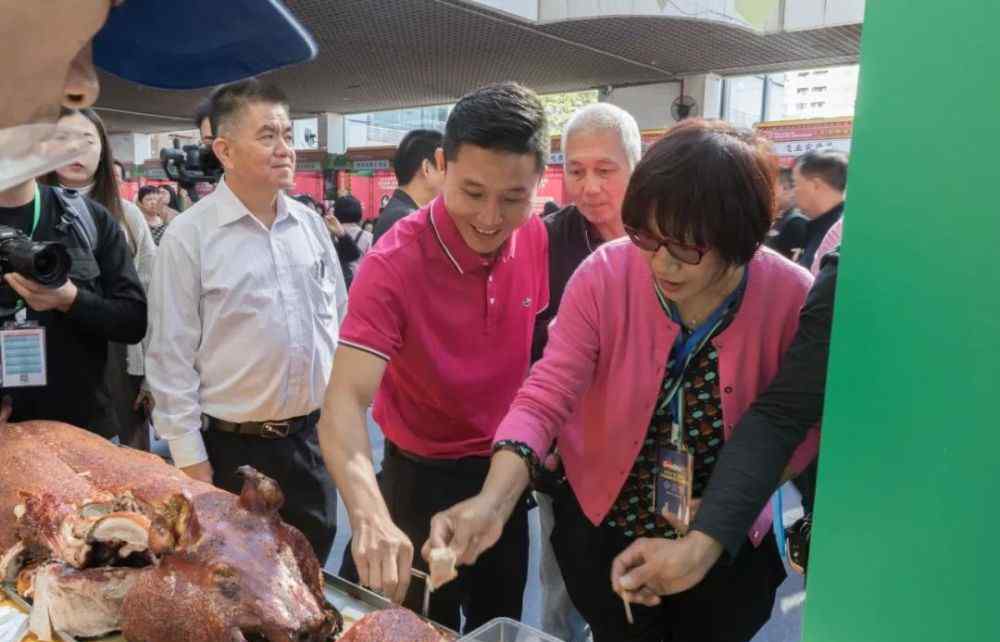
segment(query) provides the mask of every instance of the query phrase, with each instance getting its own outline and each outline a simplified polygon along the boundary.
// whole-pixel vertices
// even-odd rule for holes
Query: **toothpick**
[[[634,624],[634,620],[629,601],[625,595],[626,594],[621,595],[623,601],[626,617],[628,624],[632,625]]]

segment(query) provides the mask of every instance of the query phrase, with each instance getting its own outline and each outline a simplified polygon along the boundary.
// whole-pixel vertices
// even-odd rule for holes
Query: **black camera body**
[[[35,242],[21,230],[0,224],[0,277],[9,272],[17,273],[46,287],[56,289],[65,284],[68,278],[71,266],[71,260],[66,248],[63,244],[55,242]],[[0,280],[0,318],[12,315],[17,310],[18,294],[5,282]]]
[[[223,175],[223,168],[209,145],[190,145],[180,146],[179,140],[175,139],[173,148],[163,148],[160,153],[161,164],[167,176],[191,194],[192,198],[196,198],[194,187],[197,183],[217,183]]]

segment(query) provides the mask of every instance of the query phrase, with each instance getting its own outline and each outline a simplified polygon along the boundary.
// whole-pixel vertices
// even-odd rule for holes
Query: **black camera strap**
[[[64,230],[68,227],[75,231],[85,247],[96,257],[99,236],[96,224],[82,194],[75,190],[55,187],[53,189],[61,204],[63,212],[58,227]]]

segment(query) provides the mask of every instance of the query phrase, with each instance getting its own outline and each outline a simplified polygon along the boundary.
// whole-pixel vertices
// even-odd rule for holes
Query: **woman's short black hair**
[[[156,185],[144,185],[139,188],[137,195],[137,202],[141,203],[144,198],[152,194],[158,194],[160,190],[160,187]]]
[[[623,221],[626,226],[655,232],[654,223],[661,233],[679,241],[715,249],[726,264],[743,265],[749,262],[763,241],[771,224],[775,203],[775,183],[779,166],[767,140],[750,131],[738,129],[724,122],[689,119],[676,126],[650,148],[634,170],[623,203]]]
[[[347,195],[336,198],[333,205],[334,214],[341,223],[349,224],[351,223],[360,224],[363,216],[363,210],[361,202],[355,197],[351,195]]]
[[[522,154],[534,154],[539,172],[545,168],[550,148],[545,109],[538,96],[529,89],[512,81],[487,86],[472,92],[461,98],[450,113],[446,125],[443,142],[443,147],[446,159],[450,161],[456,158],[461,145],[470,144],[486,149]]]

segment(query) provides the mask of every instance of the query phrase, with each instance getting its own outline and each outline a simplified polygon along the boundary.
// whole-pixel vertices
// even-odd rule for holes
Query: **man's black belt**
[[[459,458],[447,459],[428,458],[404,450],[391,441],[385,440],[385,457],[399,457],[413,463],[432,469],[471,474],[484,477],[489,470],[490,458],[486,456],[468,456]]]
[[[208,430],[213,430],[249,436],[254,436],[266,439],[281,439],[295,434],[315,424],[319,419],[320,411],[316,410],[309,414],[282,420],[239,422],[232,422],[203,415],[203,426]]]

